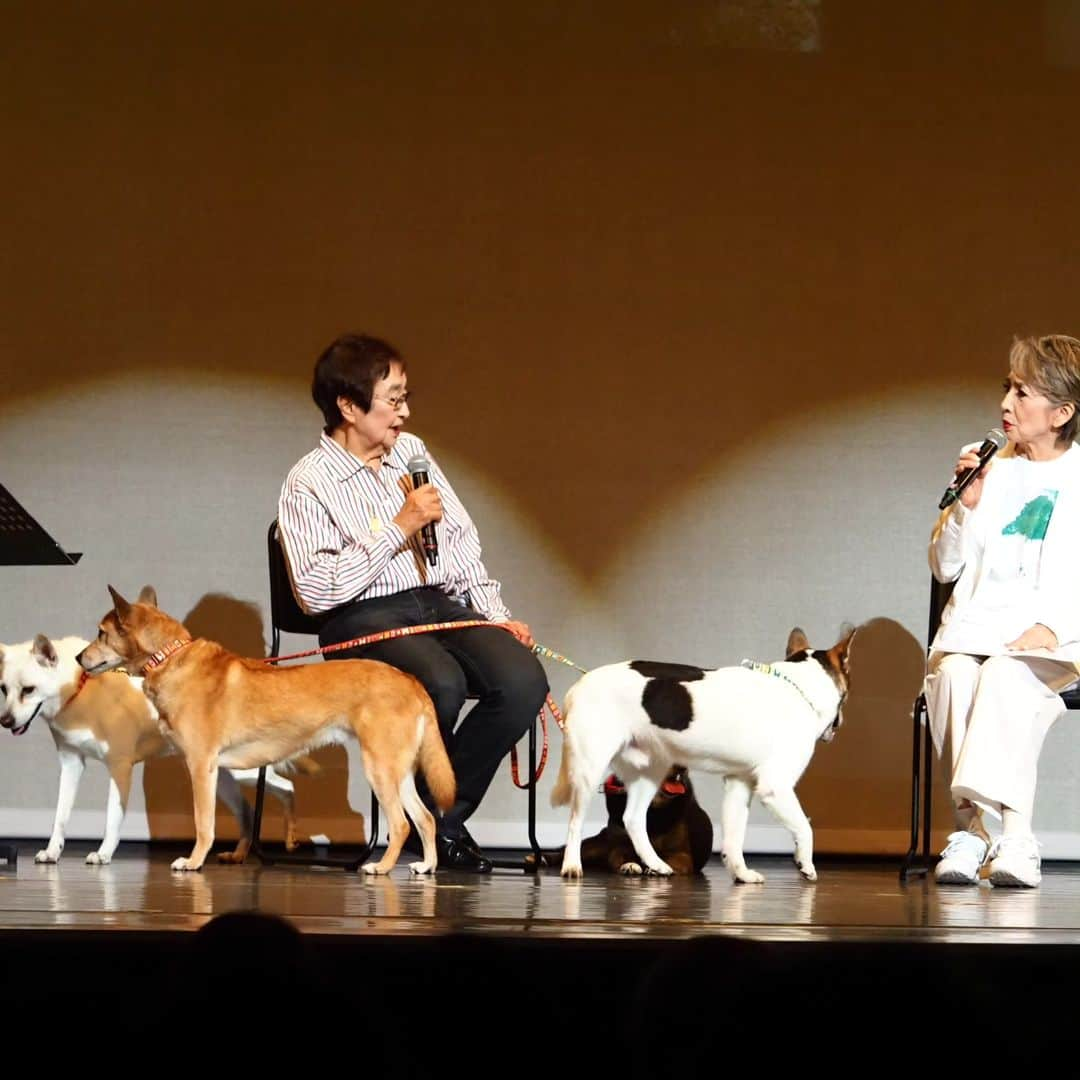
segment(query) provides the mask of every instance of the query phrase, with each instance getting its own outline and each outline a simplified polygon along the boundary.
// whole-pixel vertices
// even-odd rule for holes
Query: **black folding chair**
[[[301,611],[293,593],[276,520],[270,524],[267,535],[272,639],[270,657],[280,656],[280,636],[282,631],[299,634],[318,635],[323,619]],[[265,792],[265,768],[261,768],[257,786],[251,852],[264,862],[336,867],[354,871],[371,856],[377,844],[379,828],[379,804],[373,791],[371,798],[371,828],[365,849],[355,858],[351,859],[267,852],[260,842],[260,831]],[[529,728],[528,755],[528,837],[535,860],[492,859],[493,867],[537,872],[541,865],[540,849],[535,832],[536,810],[536,720]]]
[[[920,691],[913,705],[913,734],[910,842],[900,870],[900,879],[903,884],[911,878],[925,875],[936,860],[931,851],[931,826],[933,795],[932,772],[934,752],[925,693]],[[931,576],[931,584],[927,652],[937,631],[945,605],[951,595],[955,582],[941,583]],[[1080,686],[1066,691],[1061,695],[1068,709],[1080,711]],[[920,847],[920,819],[921,823],[921,852]]]

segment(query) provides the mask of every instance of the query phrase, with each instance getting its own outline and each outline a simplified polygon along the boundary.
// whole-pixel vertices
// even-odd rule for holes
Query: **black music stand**
[[[6,488],[0,485],[0,565],[9,566],[54,565],[74,565],[81,557],[81,553],[69,553],[63,550],[29,513],[25,510]],[[17,847],[11,844],[0,844],[0,870],[15,870],[17,862]]]
[[[63,550],[26,510],[18,502],[4,486],[0,485],[0,565],[74,565],[81,557],[81,553],[69,553]]]

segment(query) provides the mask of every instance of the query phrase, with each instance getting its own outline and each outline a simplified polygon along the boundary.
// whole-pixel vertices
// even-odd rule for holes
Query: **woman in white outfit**
[[[1038,760],[1047,731],[1066,709],[1059,693],[1078,680],[1080,655],[1080,449],[1074,443],[1080,418],[1080,341],[1060,334],[1014,341],[1001,409],[1007,445],[939,518],[930,541],[929,562],[937,581],[957,582],[930,650],[926,688],[931,731],[939,756],[948,737],[952,758],[951,790],[957,823],[934,873],[938,883],[975,884],[987,859],[993,885],[1035,887],[1041,880],[1039,848],[1031,828]],[[975,448],[964,448],[956,465],[957,476],[980,463]],[[1001,835],[992,845],[984,820],[984,812],[1001,819]]]

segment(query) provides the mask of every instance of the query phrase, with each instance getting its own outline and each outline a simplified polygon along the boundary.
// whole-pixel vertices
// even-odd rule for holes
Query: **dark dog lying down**
[[[699,873],[711,855],[713,847],[713,828],[711,820],[696,800],[687,770],[680,766],[675,766],[659,789],[648,810],[646,820],[647,832],[656,850],[678,875]],[[598,834],[582,841],[582,867],[631,875],[641,875],[644,871],[623,824],[623,815],[626,804],[625,788],[614,774],[605,780],[604,791],[609,823]],[[543,853],[544,865],[560,866],[564,849]]]

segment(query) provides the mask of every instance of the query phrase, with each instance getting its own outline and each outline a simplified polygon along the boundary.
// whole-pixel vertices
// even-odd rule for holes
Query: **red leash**
[[[264,662],[274,664],[284,661],[308,657],[324,653],[352,648],[416,634],[436,632],[482,626],[509,628],[484,620],[463,620],[458,621],[399,628],[373,633],[344,642],[284,656],[264,658]],[[538,782],[544,771],[549,751],[548,729],[544,709],[540,710],[539,717],[543,735],[541,756],[532,783]],[[527,788],[530,783],[520,783],[516,746],[511,748],[511,771],[514,784],[519,788]],[[546,697],[546,706],[562,731],[565,719],[549,693]],[[549,650],[539,647],[539,651],[551,655]]]

